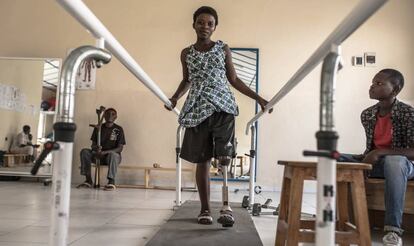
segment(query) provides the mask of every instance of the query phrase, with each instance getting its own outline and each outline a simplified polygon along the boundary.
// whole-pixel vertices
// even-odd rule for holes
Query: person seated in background
[[[377,73],[373,79],[369,92],[370,98],[380,101],[378,103],[364,110],[361,115],[361,121],[366,133],[366,151],[361,155],[353,155],[347,154],[341,155],[339,161],[371,163],[373,168],[368,177],[385,179],[385,211],[384,230],[386,234],[383,238],[384,245],[402,245],[402,235],[403,231],[401,228],[405,197],[407,181],[414,178],[414,108],[411,106],[400,101],[396,98],[404,85],[404,77],[399,71],[392,69],[383,69]]]
[[[121,161],[121,154],[123,147],[126,143],[123,128],[120,126],[114,123],[117,118],[117,111],[112,108],[105,109],[104,116],[105,122],[101,128],[101,142],[99,147],[97,143],[98,128],[94,128],[91,138],[92,144],[91,149],[86,148],[81,150],[80,154],[81,166],[81,175],[84,175],[86,178],[85,182],[79,185],[78,188],[91,188],[93,183],[91,173],[91,164],[96,158],[100,159],[102,165],[108,165],[108,171],[107,175],[108,183],[104,188],[106,190],[116,190],[115,182],[115,178],[117,171],[117,169]]]
[[[34,161],[37,157],[37,149],[40,145],[34,145],[32,142],[32,134],[30,133],[31,129],[29,125],[24,125],[22,130],[14,139],[12,143],[12,145],[10,149],[10,152],[14,154],[26,154],[30,156],[30,161]]]

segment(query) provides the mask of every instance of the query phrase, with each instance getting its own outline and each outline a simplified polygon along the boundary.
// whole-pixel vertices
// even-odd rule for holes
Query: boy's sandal
[[[88,183],[89,182],[85,182],[80,184],[75,188],[92,188],[92,184]]]
[[[223,227],[232,227],[235,222],[234,218],[232,214],[232,211],[228,210],[222,210],[221,209],[219,218],[217,220],[218,223],[222,224]]]
[[[105,184],[104,190],[111,191],[116,189],[116,186],[113,184],[107,184],[106,186]]]
[[[212,224],[213,220],[213,218],[211,216],[209,211],[207,210],[203,212],[202,212],[199,214],[197,219],[199,224],[208,225]]]

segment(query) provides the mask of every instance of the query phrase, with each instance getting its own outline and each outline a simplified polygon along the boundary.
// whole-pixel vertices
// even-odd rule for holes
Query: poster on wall
[[[0,83],[0,108],[19,112],[24,112],[26,109],[26,95],[18,88],[17,87],[4,84]]]
[[[9,110],[13,110],[14,106],[13,98],[14,92],[14,87],[10,86],[7,86],[6,89],[5,98],[6,102],[6,106],[5,108]]]
[[[0,84],[0,108],[4,108],[5,104],[5,86],[2,84]]]
[[[15,101],[14,110],[18,112],[24,112],[26,108],[26,96],[25,94],[20,91],[22,90],[15,88],[18,90],[15,90]]]
[[[77,72],[76,73],[76,77],[75,81],[76,85],[76,89],[81,90],[93,90],[95,89],[96,77],[96,72],[97,68],[96,63],[93,59],[89,59],[87,60],[83,60],[79,67]],[[69,49],[67,53],[67,56],[71,55],[69,54],[75,49]]]
[[[91,90],[95,89],[96,73],[96,69],[97,69],[95,61],[91,59],[91,60],[83,60],[77,72],[76,81],[77,89],[82,90]]]

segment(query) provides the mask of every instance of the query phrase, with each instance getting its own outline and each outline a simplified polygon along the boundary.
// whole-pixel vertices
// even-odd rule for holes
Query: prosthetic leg
[[[218,157],[219,163],[221,167],[222,172],[223,176],[223,181],[222,194],[223,206],[221,210],[220,211],[220,215],[217,221],[218,223],[222,224],[223,227],[232,227],[235,222],[234,218],[232,214],[232,210],[229,204],[228,197],[228,188],[227,183],[228,165],[229,165],[231,161],[230,157],[225,156],[227,157]]]

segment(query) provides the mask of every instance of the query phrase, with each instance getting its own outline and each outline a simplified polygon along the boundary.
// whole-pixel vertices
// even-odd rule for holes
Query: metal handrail
[[[140,66],[125,49],[115,38],[96,16],[93,13],[81,0],[56,0],[62,7],[76,19],[91,33],[98,39],[104,39],[106,48],[135,76],[167,106],[171,108],[171,103],[168,98],[154,82],[144,71]],[[178,116],[180,112],[176,107],[173,110]]]
[[[332,49],[332,45],[339,45],[351,35],[356,30],[388,0],[361,0],[359,3],[351,12],[336,28],[310,57],[291,78],[268,103],[263,111],[261,111],[254,116],[247,124],[246,129],[246,133],[247,135],[251,125],[257,121],[262,115],[270,109],[286,95],[324,59]]]

